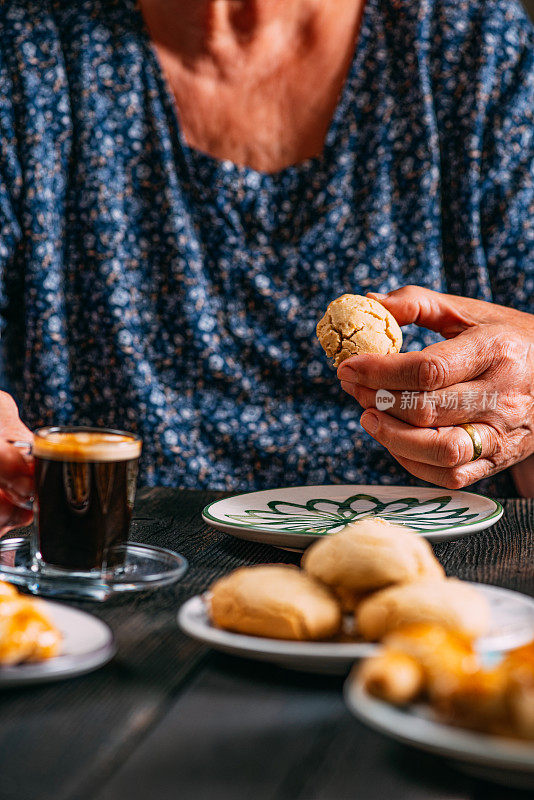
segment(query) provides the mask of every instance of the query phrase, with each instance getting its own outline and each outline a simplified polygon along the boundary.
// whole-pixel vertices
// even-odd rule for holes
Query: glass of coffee
[[[34,569],[50,573],[64,571],[82,576],[97,577],[121,567],[128,538],[135,495],[138,467],[142,444],[140,438],[133,434],[117,430],[86,427],[47,427],[35,431],[32,451],[35,461],[35,519],[31,542],[31,556]]]

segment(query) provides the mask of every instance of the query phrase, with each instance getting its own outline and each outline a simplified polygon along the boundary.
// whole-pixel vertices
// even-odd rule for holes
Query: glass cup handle
[[[15,440],[7,439],[6,442],[17,448],[22,450],[26,450],[28,455],[31,455],[34,443],[20,440]],[[31,498],[26,502],[21,502],[20,499],[17,499],[16,505],[22,508],[29,510],[33,510],[33,498]]]

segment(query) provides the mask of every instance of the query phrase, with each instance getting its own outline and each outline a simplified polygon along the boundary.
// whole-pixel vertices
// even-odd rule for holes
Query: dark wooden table
[[[341,697],[342,679],[305,675],[213,653],[178,632],[175,613],[184,599],[205,589],[214,578],[244,563],[298,561],[298,556],[264,546],[243,542],[209,529],[201,520],[200,511],[217,493],[156,489],[140,491],[131,538],[176,549],[188,558],[191,569],[175,587],[102,604],[77,604],[108,621],[118,639],[118,654],[110,664],[90,675],[40,687],[6,690],[0,695],[0,799],[7,800],[216,800],[342,800],[347,797],[362,800],[443,800],[525,798],[529,795],[469,779],[443,761],[403,747],[366,729],[347,713]],[[450,575],[495,584],[534,594],[534,501],[507,500],[503,519],[490,531],[436,546],[436,553]]]

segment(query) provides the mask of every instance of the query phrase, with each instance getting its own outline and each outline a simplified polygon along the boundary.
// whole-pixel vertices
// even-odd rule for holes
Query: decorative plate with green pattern
[[[503,508],[497,501],[474,493],[436,488],[360,485],[331,485],[327,486],[310,486],[276,489],[243,494],[217,501],[205,507],[203,517],[208,524],[239,538],[284,547],[302,550],[319,537],[340,532],[346,524],[366,517],[375,516],[416,529],[430,541],[448,540],[475,533],[493,525],[502,516]]]

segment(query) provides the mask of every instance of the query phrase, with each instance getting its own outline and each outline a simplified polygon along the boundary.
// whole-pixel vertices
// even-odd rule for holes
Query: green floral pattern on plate
[[[453,498],[449,495],[423,500],[408,497],[381,502],[377,497],[367,494],[355,494],[343,500],[313,498],[302,504],[278,500],[268,501],[266,509],[247,509],[244,514],[227,514],[227,519],[237,522],[242,526],[253,527],[267,526],[284,532],[320,535],[330,534],[338,532],[349,523],[369,516],[378,516],[391,522],[400,523],[421,531],[433,531],[444,530],[452,526],[467,525],[479,514],[469,512],[468,507],[455,508],[452,504]]]

